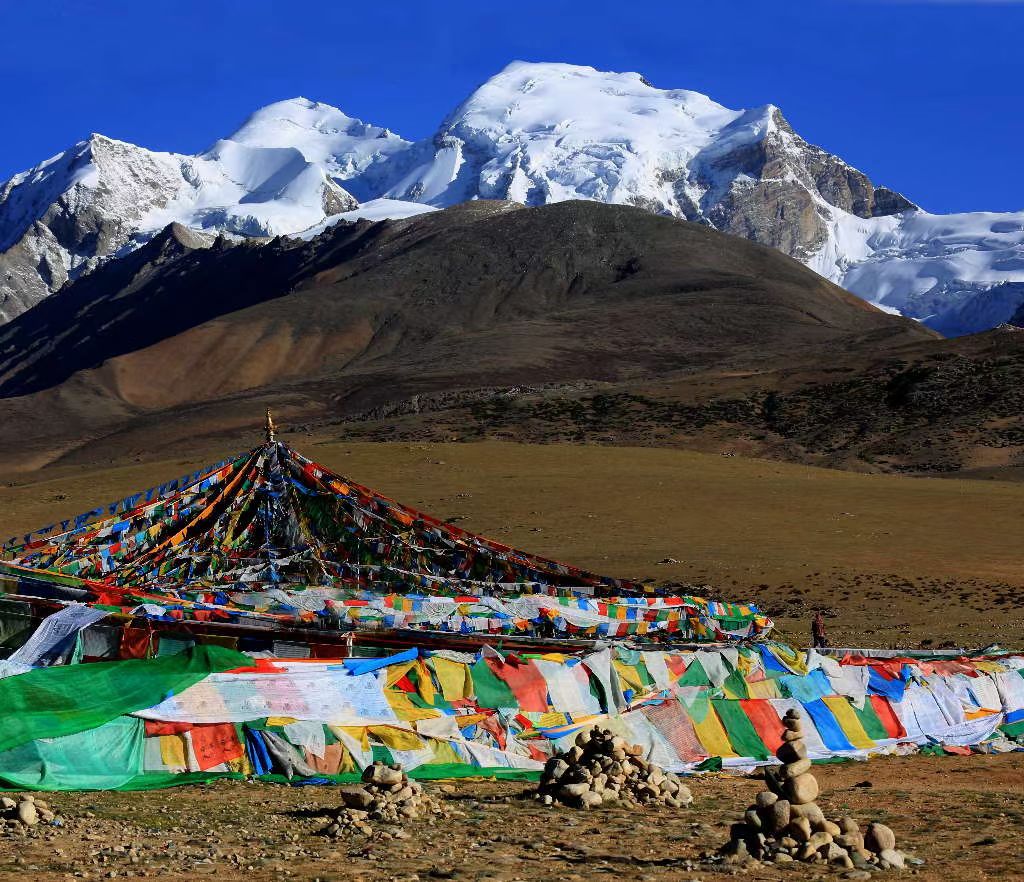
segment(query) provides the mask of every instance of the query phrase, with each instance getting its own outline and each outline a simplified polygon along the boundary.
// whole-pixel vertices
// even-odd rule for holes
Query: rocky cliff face
[[[771,108],[769,121],[760,138],[743,143],[714,158],[713,169],[720,174],[735,170],[727,192],[714,204],[706,207],[706,215],[717,228],[776,248],[807,263],[821,250],[829,235],[828,214],[822,203],[862,218],[879,217],[916,209],[915,205],[901,195],[885,188],[876,188],[866,175],[818,147],[807,143],[795,133],[777,108]]]
[[[135,232],[140,220],[149,211],[164,207],[181,178],[171,163],[157,159],[164,156],[94,135],[64,153],[5,183],[0,192],[0,320],[7,320],[91,267],[100,259],[123,247]]]
[[[297,147],[250,145],[224,138],[203,154],[196,156],[154,152],[95,134],[64,152],[9,180],[0,189],[0,322],[8,320],[109,257],[137,247],[170,223],[237,236],[268,236],[296,232],[322,222],[324,218],[354,209],[359,204],[319,163],[309,161]]]

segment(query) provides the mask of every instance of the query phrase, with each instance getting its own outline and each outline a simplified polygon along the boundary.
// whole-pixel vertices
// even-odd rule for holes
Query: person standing
[[[820,609],[815,612],[811,627],[812,639],[814,648],[823,648],[828,646],[824,619]]]

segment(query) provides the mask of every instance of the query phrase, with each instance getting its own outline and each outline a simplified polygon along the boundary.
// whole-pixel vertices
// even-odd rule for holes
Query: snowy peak
[[[637,73],[604,73],[585,66],[516,62],[482,85],[450,114],[430,142],[417,145],[425,160],[399,180],[387,195],[397,198],[415,198],[437,205],[450,205],[468,198],[506,198],[532,205],[575,198],[644,205],[667,213],[680,214],[670,181],[661,179],[661,170],[684,165],[738,114],[695,92],[657,90]]]
[[[346,148],[357,148],[362,141],[384,140],[395,146],[408,145],[406,141],[385,128],[368,124],[347,115],[335,107],[300,97],[269,104],[253,113],[228,139],[239,143],[259,147],[299,147],[312,162],[342,155]]]
[[[400,217],[481,197],[537,205],[568,200],[588,200],[631,205],[704,224],[779,249],[886,310],[904,312],[952,335],[1008,321],[1024,300],[1024,215],[965,214],[947,218],[928,214],[894,190],[876,186],[862,171],[800,137],[775,104],[733,110],[696,91],[657,88],[638,73],[605,72],[579,65],[515,61],[481,85],[451,111],[431,137],[412,143],[387,129],[349,116],[335,107],[298,96],[257,109],[235,132],[196,156],[154,152],[96,134],[0,186],[0,323],[103,260],[139,245],[171,222],[195,230],[239,236],[312,235],[341,219]]]
[[[573,65],[514,62],[481,86],[449,116],[442,128],[454,134],[465,132],[507,133],[525,137],[551,135],[556,138],[567,137],[574,142],[652,140],[682,136],[699,140],[701,134],[717,129],[738,115],[699,93],[682,90],[668,91],[655,88],[638,73],[605,73],[593,68]],[[666,134],[659,133],[659,125],[668,130]]]
[[[830,205],[865,217],[910,209],[912,204],[893,195],[879,199],[866,176],[797,136],[774,104],[747,110],[732,110],[695,91],[658,89],[637,73],[610,73],[576,65],[515,62],[477,89],[451,113],[433,137],[408,151],[414,159],[384,195],[444,206],[473,198],[512,199],[532,206],[574,198],[629,204],[711,225],[781,249],[801,259],[811,261],[829,237],[825,220]]]
[[[0,320],[4,322],[102,260],[138,246],[169,224],[241,236],[268,236],[292,234],[321,225],[330,217],[354,210],[359,203],[344,186],[345,180],[407,143],[383,129],[363,124],[326,105],[298,99],[269,106],[253,115],[232,137],[219,140],[204,153],[194,156],[152,151],[97,134],[8,181],[0,190]]]
[[[410,143],[387,129],[350,117],[335,107],[300,97],[274,103],[258,110],[227,140],[254,148],[296,148],[309,162],[321,165],[326,173],[351,192],[361,201],[375,197],[380,187],[373,174],[374,167],[408,150]]]

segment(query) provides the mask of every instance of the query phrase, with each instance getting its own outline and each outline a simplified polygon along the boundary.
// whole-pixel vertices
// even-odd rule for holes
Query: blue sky
[[[513,59],[573,62],[613,70],[638,70],[659,87],[696,89],[733,108],[777,103],[799,132],[933,211],[1023,209],[1024,79],[1020,62],[1024,20],[1024,2],[931,0],[704,0],[481,3],[458,0],[396,0],[367,4],[290,0],[178,0],[174,4],[83,0],[18,3],[0,0],[0,72],[4,134],[0,141],[0,180],[62,150],[94,130],[155,149],[195,152],[234,129],[255,107],[300,93],[412,138],[425,137],[468,92]]]

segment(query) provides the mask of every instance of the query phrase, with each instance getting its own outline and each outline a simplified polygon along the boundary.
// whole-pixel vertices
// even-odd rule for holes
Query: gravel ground
[[[340,802],[331,787],[290,787],[230,782],[154,792],[51,794],[46,799],[64,820],[64,826],[0,832],[0,874],[23,880],[138,878],[200,879],[215,876],[222,882],[280,879],[408,882],[441,879],[503,882],[549,880],[569,882],[607,878],[622,882],[705,882],[738,876],[762,880],[843,878],[841,873],[805,865],[727,867],[706,860],[728,837],[728,829],[762,786],[758,780],[709,775],[689,781],[696,799],[690,809],[604,807],[590,811],[541,806],[530,798],[530,784],[476,780],[427,785],[451,816],[422,818],[400,826],[376,824],[373,833],[331,840],[319,834]],[[1024,753],[999,756],[878,758],[868,762],[820,766],[815,771],[824,792],[819,802],[827,814],[883,821],[895,830],[901,850],[924,862],[903,872],[923,882],[1021,878],[1024,854]]]

